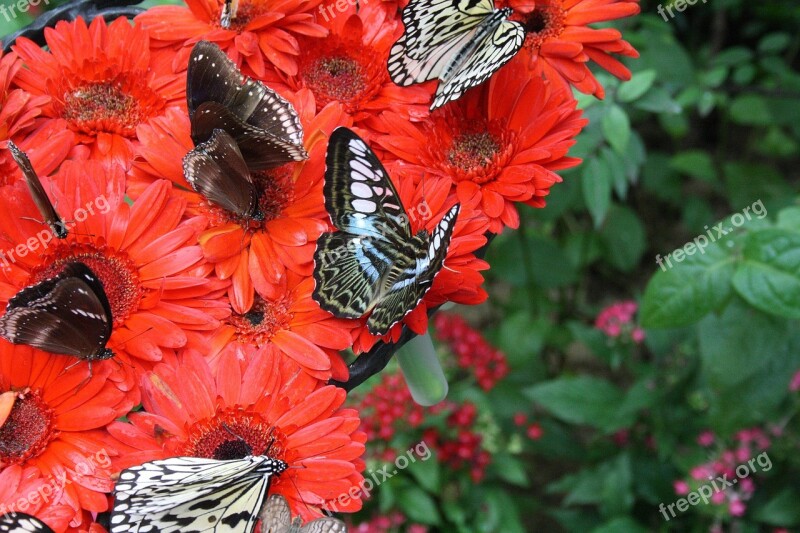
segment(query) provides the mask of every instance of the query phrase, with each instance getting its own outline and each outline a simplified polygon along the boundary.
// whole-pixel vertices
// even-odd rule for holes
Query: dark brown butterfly
[[[195,145],[206,142],[216,129],[223,129],[234,139],[248,168],[252,171],[268,169],[293,161],[302,161],[308,158],[303,142],[303,130],[297,113],[291,104],[262,83],[242,75],[237,67],[217,45],[206,41],[200,41],[193,48],[188,66],[187,79],[187,104],[191,121],[191,134]]]
[[[111,308],[101,282],[90,268],[81,262],[71,262],[56,276],[25,288],[9,300],[5,313],[0,319],[0,335],[11,343],[28,345],[52,353],[70,355],[89,361],[108,359],[115,354],[105,346],[111,336],[113,322]]]
[[[32,166],[25,152],[21,151],[10,139],[8,142],[8,148],[23,174],[25,178],[31,195],[46,224],[50,227],[53,232],[58,238],[63,239],[67,237],[68,233],[65,223],[58,214],[45,191],[39,178]]]

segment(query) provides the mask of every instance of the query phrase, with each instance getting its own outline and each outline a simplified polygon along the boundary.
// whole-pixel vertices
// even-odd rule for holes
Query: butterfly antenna
[[[121,342],[117,343],[114,344],[117,346],[121,346],[138,337],[154,329],[154,328],[155,327],[151,326],[146,329]]]

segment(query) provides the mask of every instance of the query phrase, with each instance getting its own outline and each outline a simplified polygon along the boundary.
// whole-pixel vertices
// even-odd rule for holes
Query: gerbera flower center
[[[499,145],[494,139],[490,133],[485,132],[479,133],[470,133],[460,135],[453,140],[452,146],[448,154],[448,159],[452,165],[467,171],[479,166],[484,167],[492,163],[492,159],[499,149]]]
[[[39,455],[49,443],[57,434],[54,428],[54,419],[53,410],[45,403],[37,392],[26,389],[18,394],[13,407],[7,419],[0,429],[0,465],[18,464]]]
[[[138,310],[144,291],[139,278],[137,269],[135,265],[126,254],[118,252],[107,247],[96,249],[86,245],[66,245],[54,250],[52,259],[32,272],[30,284],[58,275],[64,268],[67,263],[78,261],[87,265],[95,274],[101,282],[109,302],[115,327],[122,325],[130,315]]]
[[[348,102],[356,98],[367,86],[364,69],[360,63],[348,56],[341,55],[332,57],[322,57],[313,62],[303,74],[303,78],[307,86],[314,92],[315,96],[322,97],[323,105],[332,100]]]
[[[188,437],[179,449],[180,455],[210,458],[221,460],[239,459],[251,455],[266,455],[274,459],[283,459],[285,436],[278,430],[269,424],[257,413],[248,413],[234,408],[217,414],[214,418],[204,419],[194,424],[188,431]]]
[[[233,313],[229,319],[229,323],[235,328],[239,341],[248,344],[254,344],[260,347],[268,342],[277,331],[288,328],[293,316],[288,312],[289,302],[285,300],[267,301],[256,295],[252,309],[244,314]]]
[[[566,12],[561,6],[550,5],[538,6],[521,20],[526,31],[526,45],[538,50],[544,42],[559,37],[565,28]]]
[[[99,132],[112,133],[135,138],[136,127],[148,118],[161,112],[165,104],[164,100],[150,89],[143,80],[144,73],[132,73],[118,76],[110,80],[85,82],[75,87],[64,89],[63,102],[58,103],[61,114],[75,131],[93,135]]]

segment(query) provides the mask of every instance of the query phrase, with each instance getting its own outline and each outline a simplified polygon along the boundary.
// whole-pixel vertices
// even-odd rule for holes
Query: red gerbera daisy
[[[145,411],[129,414],[130,424],[118,422],[109,425],[109,432],[130,448],[115,464],[120,469],[152,460],[175,456],[191,456],[225,459],[255,455],[266,455],[286,462],[290,467],[272,482],[270,492],[284,495],[295,513],[307,520],[319,516],[322,509],[336,508],[350,513],[361,508],[361,500],[348,498],[344,505],[336,500],[361,482],[364,463],[360,458],[364,450],[365,435],[358,430],[360,422],[356,410],[341,408],[345,398],[345,390],[324,385],[304,372],[291,360],[282,356],[270,345],[258,349],[233,343],[226,348],[214,368],[194,350],[183,351],[176,365],[159,364],[146,376],[142,386]]]
[[[0,347],[0,395],[4,420],[0,428],[0,495],[6,511],[16,510],[33,514],[45,521],[57,532],[65,531],[68,525],[88,527],[84,511],[99,512],[107,510],[107,495],[112,489],[110,458],[116,454],[115,442],[103,428],[118,417],[126,415],[136,402],[133,394],[120,389],[111,376],[115,371],[115,366],[98,366],[90,380],[86,381],[85,370],[77,367],[67,370],[73,361],[67,357],[49,354],[23,346],[13,346],[3,342]]]
[[[128,168],[136,145],[135,134],[137,126],[163,114],[169,105],[183,105],[182,80],[173,75],[169,67],[151,57],[148,34],[138,26],[131,26],[127,19],[121,18],[107,26],[102,17],[96,17],[88,27],[81,17],[72,22],[59,22],[54,29],[45,29],[45,36],[49,49],[48,53],[28,39],[20,38],[13,47],[28,67],[17,74],[17,84],[31,94],[50,96],[50,102],[43,109],[45,115],[54,119],[64,119],[70,129],[76,133],[79,142],[90,147],[93,158],[106,159]]]
[[[262,192],[259,206],[265,217],[264,221],[243,220],[208,202],[201,195],[189,193],[197,210],[211,221],[207,229],[200,234],[199,241],[207,261],[213,264],[220,279],[233,279],[229,294],[233,310],[245,314],[253,305],[255,292],[268,299],[284,291],[288,270],[303,276],[312,276],[314,241],[328,227],[322,197],[326,137],[339,125],[349,125],[349,119],[338,103],[330,103],[315,115],[316,106],[310,91],[302,90],[293,99],[305,130],[305,145],[310,158],[302,163],[293,163],[267,171],[253,173],[254,180]],[[184,179],[181,158],[192,148],[188,117],[172,116],[177,122],[170,124],[165,120],[157,122],[151,127],[141,129],[142,138],[145,142],[141,150],[141,163],[137,162],[131,177],[135,190],[144,183],[163,176],[189,189]]]
[[[283,93],[286,87],[293,92],[305,87],[312,91],[319,106],[332,101],[340,102],[356,123],[364,121],[387,109],[393,110],[407,119],[422,119],[428,115],[428,105],[431,95],[431,86],[399,87],[391,81],[386,66],[390,49],[404,31],[401,23],[388,17],[385,9],[376,3],[368,2],[362,4],[357,15],[352,7],[346,13],[333,12],[333,3],[321,6],[332,13],[322,12],[330,31],[326,38],[300,41],[303,51],[297,74],[292,76],[282,76],[268,83]]]
[[[562,180],[554,171],[572,167],[580,163],[579,159],[567,157],[568,150],[575,142],[575,138],[587,121],[582,117],[570,92],[537,76],[526,77],[524,68],[517,63],[508,66],[494,76],[484,89],[472,91],[458,101],[436,112],[422,126],[416,126],[392,114],[384,114],[385,130],[395,132],[378,140],[388,151],[428,172],[451,177],[459,200],[464,202],[476,195],[480,197],[480,209],[491,219],[490,232],[499,233],[505,226],[516,228],[519,224],[519,216],[513,202],[521,202],[541,208],[551,185]]]
[[[67,130],[63,122],[52,127],[37,128],[37,121],[41,127],[41,120],[36,121],[42,115],[42,109],[50,99],[45,96],[34,96],[18,88],[12,88],[12,83],[23,64],[14,53],[4,55],[0,51],[0,145],[5,149],[7,139],[13,139],[22,150],[27,153],[35,169],[45,175],[53,172],[63,160],[74,144],[74,135]],[[10,184],[22,175],[9,153],[4,150],[0,154],[0,185]]]
[[[314,278],[298,276],[289,272],[287,288],[269,299],[256,297],[254,304],[246,313],[232,313],[221,328],[207,341],[197,347],[213,359],[227,346],[233,342],[261,347],[271,343],[285,355],[292,359],[311,375],[321,380],[333,379],[346,382],[349,372],[339,353],[352,345],[352,330],[359,325],[353,321],[335,318],[321,309],[311,298],[314,285]]]
[[[638,52],[627,42],[623,40],[620,32],[614,28],[591,29],[588,24],[614,20],[634,15],[640,12],[639,0],[548,0],[542,3],[531,0],[508,0],[515,12],[511,19],[520,21],[527,31],[524,48],[536,73],[542,73],[552,81],[574,86],[581,92],[603,98],[604,90],[589,69],[587,63],[592,60],[618,78],[628,80],[631,76],[630,71],[610,54],[617,54],[628,57],[638,57]]]
[[[218,280],[207,279],[208,269],[204,267],[202,250],[196,244],[197,235],[206,223],[201,216],[181,222],[186,202],[171,195],[171,185],[165,181],[152,183],[132,207],[124,201],[124,175],[119,166],[109,170],[98,162],[88,161],[80,163],[69,161],[64,163],[52,189],[52,198],[70,228],[67,239],[54,239],[48,229],[34,221],[38,214],[23,182],[7,186],[0,197],[0,226],[3,230],[0,248],[3,252],[0,287],[0,302],[4,303],[22,288],[58,274],[68,262],[76,260],[83,262],[96,273],[103,285],[111,307],[114,327],[108,346],[121,358],[122,367],[130,371],[129,356],[143,361],[161,360],[161,348],[180,348],[187,343],[187,332],[212,330],[219,326],[218,319],[228,315],[227,304],[219,298],[228,285]],[[116,359],[94,363],[94,367],[121,366]]]
[[[231,2],[236,11],[228,28],[221,27],[221,17],[225,2],[221,0],[186,0],[186,6],[156,6],[137,16],[135,20],[150,30],[154,47],[165,47],[172,52],[177,51],[172,64],[175,71],[180,72],[186,69],[191,48],[197,41],[204,40],[214,42],[227,52],[237,64],[245,64],[259,79],[265,75],[268,62],[289,75],[295,75],[297,71],[296,57],[301,54],[297,36],[320,37],[326,35],[326,30],[314,22],[314,16],[310,13],[320,5],[321,0],[242,0]]]
[[[489,220],[478,208],[480,200],[476,195],[462,201],[443,267],[437,274],[430,289],[418,306],[411,311],[383,337],[372,336],[365,325],[360,329],[353,347],[354,352],[367,351],[380,339],[396,342],[401,334],[403,324],[408,325],[411,330],[421,335],[426,333],[428,324],[428,310],[449,301],[470,305],[481,303],[487,298],[487,294],[481,286],[484,281],[480,271],[488,269],[488,263],[475,257],[475,252],[487,242],[485,234],[489,227]],[[391,175],[407,213],[414,234],[424,228],[430,232],[457,201],[451,190],[451,182],[449,178],[426,174],[418,169],[409,168],[401,164],[387,164],[387,172]]]

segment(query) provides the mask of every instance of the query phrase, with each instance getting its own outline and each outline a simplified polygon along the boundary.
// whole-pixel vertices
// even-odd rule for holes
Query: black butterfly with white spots
[[[36,517],[20,512],[12,512],[6,514],[0,515],[0,533],[55,533],[52,529]]]
[[[510,8],[496,9],[492,0],[411,0],[402,13],[405,32],[392,48],[388,62],[388,70],[393,81],[400,86],[406,86],[438,78],[439,83],[431,110],[457,99],[469,89],[482,83],[514,57],[524,44],[526,33],[524,26],[518,22],[507,20],[514,11]]]
[[[115,500],[110,520],[110,533],[240,533],[252,531],[267,493],[272,476],[279,475],[288,468],[285,462],[261,455],[229,460],[221,460],[193,457],[178,457],[150,462],[124,470],[120,474],[114,490]]]
[[[113,320],[110,305],[101,282],[90,268],[83,263],[75,261],[68,263],[60,274],[23,289],[8,301],[5,314],[0,319],[0,335],[11,343],[27,345],[52,353],[70,355],[90,362],[111,358],[114,354],[106,345],[112,333]]]
[[[419,304],[443,266],[460,206],[456,203],[444,216],[430,234],[424,229],[413,235],[408,215],[393,184],[382,164],[363,140],[347,128],[337,128],[331,136],[327,151],[324,189],[325,205],[337,232],[323,234],[318,240],[315,255],[313,299],[325,310],[340,318],[358,318],[368,313],[367,328],[374,335],[384,335]]]

